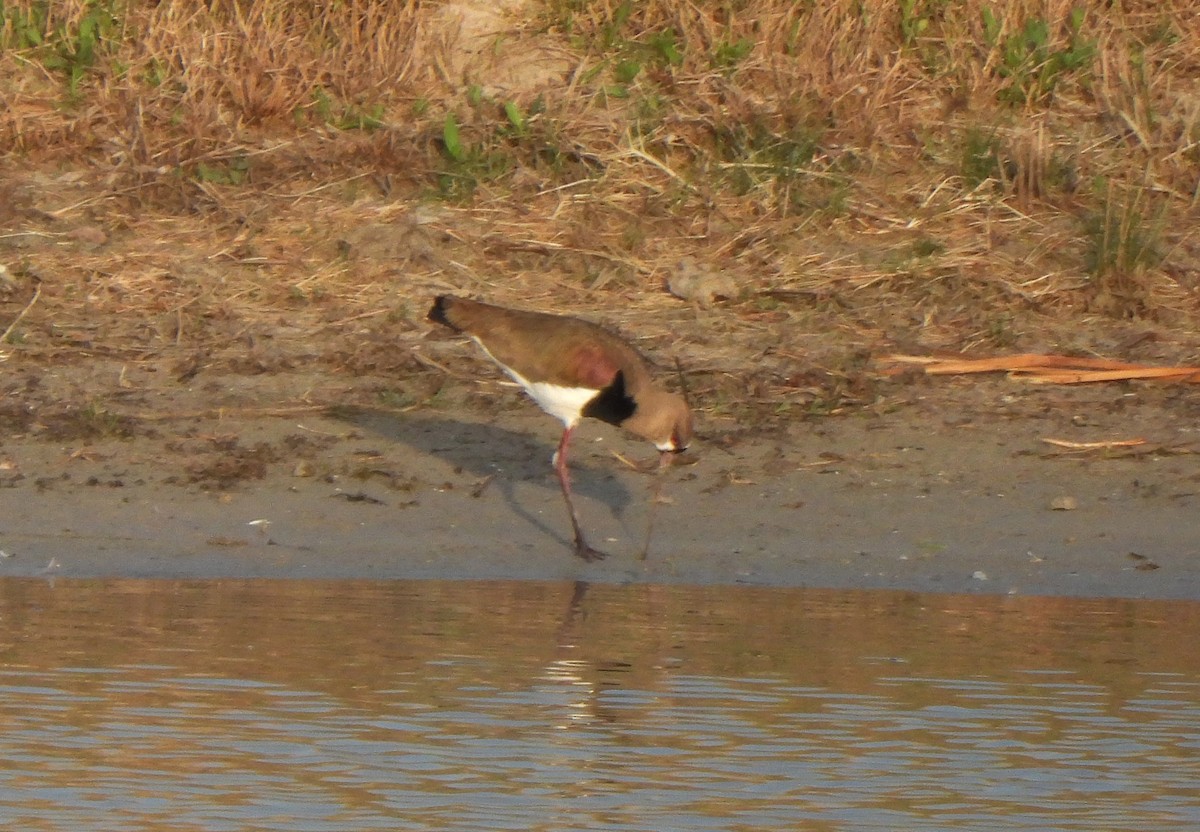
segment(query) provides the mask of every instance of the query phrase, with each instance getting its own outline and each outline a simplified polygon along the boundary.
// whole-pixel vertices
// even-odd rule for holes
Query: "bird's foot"
[[[607,557],[607,553],[593,548],[582,539],[577,539],[575,543],[575,554],[587,563],[595,562],[603,559]]]

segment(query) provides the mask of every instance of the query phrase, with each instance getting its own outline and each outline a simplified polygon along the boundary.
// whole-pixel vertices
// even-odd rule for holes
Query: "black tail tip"
[[[448,319],[447,314],[447,307],[451,297],[447,295],[440,295],[434,298],[433,304],[428,313],[427,319],[431,322],[446,326],[451,328],[455,328]]]

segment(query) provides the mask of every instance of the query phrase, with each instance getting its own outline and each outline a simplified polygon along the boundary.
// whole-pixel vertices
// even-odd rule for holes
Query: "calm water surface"
[[[1200,603],[1101,601],[715,587],[599,586],[542,583],[37,581],[0,580],[0,826],[26,830],[741,830],[1200,830]]]

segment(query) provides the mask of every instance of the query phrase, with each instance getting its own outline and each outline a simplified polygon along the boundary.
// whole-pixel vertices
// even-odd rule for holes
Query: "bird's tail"
[[[456,331],[461,331],[461,328],[453,323],[448,316],[449,306],[457,299],[452,296],[448,295],[439,295],[435,299],[433,304],[427,316],[429,321],[446,326]]]

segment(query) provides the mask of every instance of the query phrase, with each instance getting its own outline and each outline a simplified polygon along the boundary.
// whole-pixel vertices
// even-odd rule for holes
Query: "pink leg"
[[[589,546],[585,541],[571,495],[569,473],[567,465],[567,450],[574,427],[567,427],[564,431],[554,458],[554,465],[568,509],[573,529],[576,555],[589,562],[604,558],[606,554]]]

